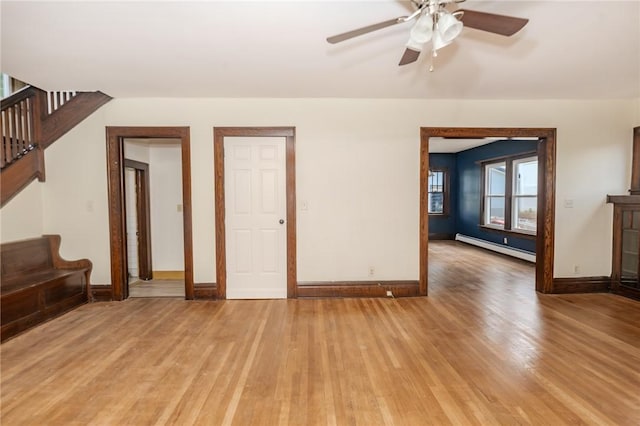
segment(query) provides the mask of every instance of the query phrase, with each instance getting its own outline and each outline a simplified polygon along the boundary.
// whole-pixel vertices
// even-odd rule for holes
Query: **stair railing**
[[[45,180],[44,150],[96,110],[112,98],[100,92],[84,92],[62,91],[47,92],[32,86],[28,86],[1,101],[1,119],[2,143],[0,147],[0,170],[2,174],[2,184],[0,188],[0,207],[4,206],[11,198],[23,189],[35,178],[42,182]]]
[[[41,141],[38,126],[41,121],[35,118],[46,119],[76,96],[78,92],[72,91],[52,91],[46,92],[32,86],[28,86],[2,100],[1,112],[2,134],[2,145],[0,149],[0,169],[5,168],[37,147]]]
[[[77,92],[75,91],[51,91],[47,93],[47,109],[48,115],[50,115],[66,103],[76,96]]]
[[[3,169],[37,147],[39,140],[39,125],[38,120],[35,120],[35,115],[39,109],[38,89],[29,86],[2,100],[1,107],[2,145],[0,151],[0,169]]]

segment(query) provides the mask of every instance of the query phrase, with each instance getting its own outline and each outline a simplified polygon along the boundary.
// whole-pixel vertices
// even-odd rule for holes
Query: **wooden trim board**
[[[340,298],[351,297],[388,297],[387,292],[391,290],[393,297],[402,297],[419,296],[419,281],[337,281],[335,282],[302,282],[298,283],[298,298],[315,298],[336,297]]]
[[[553,289],[552,293],[561,294],[576,293],[609,292],[611,284],[611,278],[606,276],[599,277],[584,277],[554,278],[553,283]]]
[[[216,283],[194,283],[194,299],[199,300],[217,300],[217,288]]]
[[[172,271],[166,270],[164,271],[153,271],[152,274],[154,280],[183,280],[185,276],[185,271]]]
[[[92,297],[92,302],[98,302],[111,301],[113,300],[112,291],[112,286],[108,284],[103,284],[99,285],[89,285],[89,291]]]

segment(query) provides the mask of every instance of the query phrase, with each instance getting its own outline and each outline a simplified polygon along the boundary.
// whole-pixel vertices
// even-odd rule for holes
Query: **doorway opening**
[[[166,296],[194,299],[191,203],[190,150],[189,127],[107,127],[107,160],[111,255],[112,300],[123,300],[137,293],[130,293],[130,284],[139,283],[143,288],[142,293],[153,297]],[[154,164],[159,168],[158,181],[155,186],[159,192],[154,198],[152,179]],[[158,279],[170,280],[162,287],[169,292],[158,290]],[[154,222],[163,229],[152,236]],[[162,181],[169,175],[174,177],[170,183]],[[137,272],[138,278],[130,280]],[[169,243],[163,240],[169,238]]]
[[[505,139],[532,138],[538,139],[536,152],[538,161],[537,184],[538,190],[535,246],[536,258],[536,292],[549,293],[553,291],[553,266],[555,199],[555,173],[556,129],[548,128],[442,128],[422,127],[421,130],[420,205],[420,272],[419,283],[421,295],[428,295],[428,272],[429,226],[428,214],[429,206],[429,145],[430,139],[435,137],[457,139],[501,138]]]
[[[160,139],[126,138],[124,142],[125,168],[125,197],[127,252],[127,261],[129,297],[185,297],[183,242],[181,146],[179,139]]]

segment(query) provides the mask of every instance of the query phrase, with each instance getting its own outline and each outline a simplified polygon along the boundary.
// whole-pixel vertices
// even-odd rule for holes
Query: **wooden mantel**
[[[620,204],[640,204],[640,195],[607,195],[607,203]]]
[[[613,219],[613,230],[611,292],[640,300],[640,283],[639,279],[640,261],[638,250],[638,231],[640,227],[637,216],[640,212],[640,127],[635,127],[633,134],[632,175],[629,195],[607,195],[607,203],[614,204]]]

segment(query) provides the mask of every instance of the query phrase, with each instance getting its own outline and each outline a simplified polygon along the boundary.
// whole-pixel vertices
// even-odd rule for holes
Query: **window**
[[[535,232],[537,220],[537,174],[538,166],[537,157],[515,160],[513,163],[513,177],[512,220],[511,222],[513,230]]]
[[[488,164],[485,169],[485,207],[484,224],[493,227],[504,228],[505,220],[505,207],[506,185],[506,165],[504,161],[499,163]]]
[[[433,215],[444,215],[448,214],[448,191],[449,185],[448,183],[449,175],[446,169],[429,168],[428,185],[428,214]]]
[[[535,234],[537,222],[537,179],[538,163],[536,155],[526,157],[511,157],[494,162],[483,163],[484,183],[482,225],[487,227],[512,231]]]
[[[8,97],[19,90],[28,85],[20,80],[15,79],[4,73],[0,73],[1,82],[0,91],[0,98],[4,99],[4,98]]]

